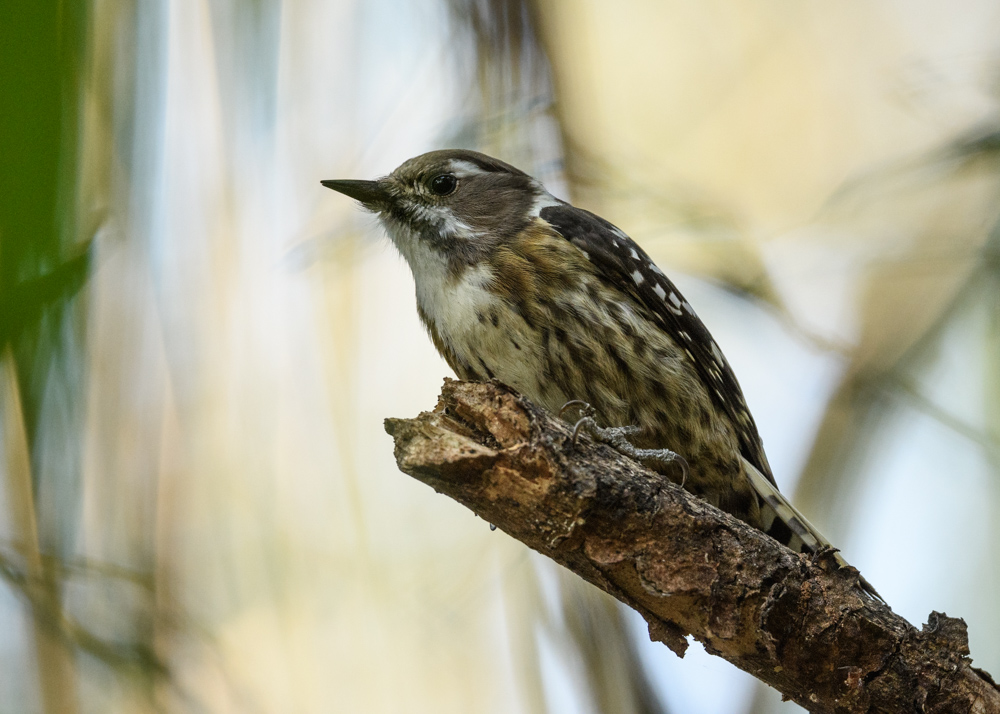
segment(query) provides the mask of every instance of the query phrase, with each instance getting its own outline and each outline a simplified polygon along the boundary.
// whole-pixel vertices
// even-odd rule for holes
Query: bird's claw
[[[593,418],[594,412],[593,407],[588,403],[582,400],[574,399],[565,403],[560,409],[558,413],[559,418],[563,418],[568,410],[574,408],[578,408],[582,416],[574,424],[571,441],[572,445],[576,446],[581,429],[588,426],[594,429],[600,429]]]
[[[563,418],[567,410],[577,406],[583,416],[592,416],[594,412],[593,407],[588,403],[582,400],[574,399],[573,400],[567,401],[560,409],[558,414],[559,418]]]
[[[592,416],[584,416],[576,422],[573,429],[571,442],[573,446],[577,446],[578,437],[581,430],[585,428],[589,429],[592,433],[597,432],[600,428]]]

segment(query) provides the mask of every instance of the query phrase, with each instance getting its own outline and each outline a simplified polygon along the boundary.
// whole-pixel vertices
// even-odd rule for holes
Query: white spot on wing
[[[666,299],[666,293],[663,287],[658,283],[654,286],[654,292],[662,299]]]
[[[633,247],[630,251],[631,256],[634,260],[638,260],[639,256],[637,252]]]
[[[641,285],[644,280],[644,276],[640,273],[641,272],[637,270],[632,273],[632,278],[636,285]]]
[[[677,294],[672,291],[669,296],[670,301],[678,308],[680,308],[682,304]]]

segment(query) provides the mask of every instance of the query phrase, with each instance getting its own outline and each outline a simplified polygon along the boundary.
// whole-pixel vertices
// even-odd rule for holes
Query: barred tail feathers
[[[775,485],[747,460],[743,458],[743,466],[752,487],[761,499],[761,529],[796,552],[816,552],[825,547],[831,547],[831,543],[782,495]]]
[[[743,459],[744,469],[753,488],[761,499],[761,530],[796,552],[814,553],[833,546],[780,492],[775,485],[747,460]],[[865,578],[859,575],[859,582],[863,590],[880,600],[884,600]],[[839,551],[834,553],[834,559],[840,567],[850,567]]]

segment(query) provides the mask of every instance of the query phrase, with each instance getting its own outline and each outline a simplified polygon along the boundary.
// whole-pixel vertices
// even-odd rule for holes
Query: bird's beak
[[[360,202],[368,209],[377,211],[382,209],[388,202],[389,197],[382,181],[356,180],[322,180],[321,185],[341,193]]]

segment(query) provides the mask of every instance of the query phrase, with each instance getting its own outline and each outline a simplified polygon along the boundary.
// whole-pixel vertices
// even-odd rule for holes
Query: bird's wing
[[[627,291],[654,316],[660,325],[687,354],[714,402],[728,415],[737,432],[741,454],[773,485],[774,480],[754,421],[749,411],[735,374],[708,330],[677,288],[634,241],[611,223],[588,211],[565,204],[543,207],[539,216],[564,238],[580,249],[608,282]]]

